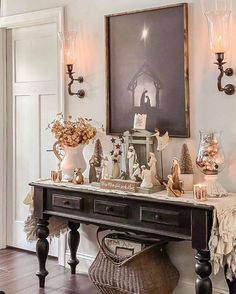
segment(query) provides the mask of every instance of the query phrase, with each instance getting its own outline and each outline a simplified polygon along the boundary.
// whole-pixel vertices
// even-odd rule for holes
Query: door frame
[[[56,23],[58,32],[64,32],[64,8],[62,7],[55,8],[9,16],[0,17],[0,124],[3,128],[0,127],[0,227],[3,231],[3,234],[0,234],[0,249],[5,248],[7,243],[7,236],[6,232],[7,228],[7,177],[7,140],[6,136],[7,126],[6,108],[7,94],[7,87],[6,54],[6,33],[7,29],[11,29],[34,25],[38,25],[50,23]],[[59,93],[60,109],[64,114],[65,110],[64,89],[64,54],[62,46],[58,53],[59,61],[60,63],[58,76],[59,82]],[[64,238],[59,243],[59,252],[62,252],[64,247],[66,246]],[[58,37],[58,48],[60,48],[59,39]],[[59,260],[63,259],[61,256]]]
[[[6,1],[2,0],[1,1],[0,9],[1,13],[1,16],[5,16],[6,14]]]
[[[0,147],[0,204],[0,227],[2,230],[2,234],[0,234],[0,249],[5,248],[6,246],[6,216],[7,218],[6,209],[7,209],[6,202],[6,48],[5,43],[6,35],[6,31],[0,29]]]

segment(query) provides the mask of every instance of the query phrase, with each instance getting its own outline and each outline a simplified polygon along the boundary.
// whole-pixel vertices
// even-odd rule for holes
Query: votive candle
[[[60,170],[52,170],[51,173],[51,177],[52,181],[57,183],[61,182],[62,178],[62,171]]]
[[[194,197],[195,200],[202,201],[206,201],[207,199],[207,185],[203,184],[197,184],[192,187],[194,187],[193,191]]]

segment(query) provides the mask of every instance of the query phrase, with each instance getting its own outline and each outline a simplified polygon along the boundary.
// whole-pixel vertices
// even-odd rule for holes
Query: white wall
[[[166,162],[165,171],[169,169],[171,157],[179,154],[181,145],[186,141],[189,145],[193,158],[195,158],[197,149],[200,129],[214,129],[223,131],[223,144],[227,159],[226,167],[220,176],[220,180],[229,191],[236,191],[236,109],[236,94],[228,96],[218,92],[216,87],[217,67],[213,65],[214,57],[209,49],[206,20],[202,13],[199,0],[189,0],[189,26],[190,66],[190,96],[191,118],[191,139],[172,139],[169,147],[164,155]],[[178,1],[170,0],[121,0],[117,1],[105,0],[91,0],[87,1],[77,0],[49,0],[31,1],[23,0],[19,1],[13,0],[5,0],[5,15],[15,14],[58,6],[65,6],[66,18],[65,22],[68,30],[79,30],[80,44],[79,68],[85,78],[84,86],[88,96],[82,101],[74,97],[67,97],[66,102],[67,114],[77,115],[91,117],[97,121],[105,123],[105,56],[104,15],[108,14],[160,6],[170,4],[178,3]],[[193,259],[194,253],[190,247],[190,243],[170,244],[170,251],[174,261],[181,273],[181,281],[178,293],[195,293],[187,287],[194,281],[194,268]],[[95,255],[96,247],[93,242],[93,229],[83,227],[82,240],[80,250],[83,254]],[[231,50],[227,53],[226,59],[235,70],[236,64],[236,55],[231,45]],[[226,289],[222,273],[214,281],[216,286],[220,289]],[[236,1],[233,1],[233,25],[236,26]],[[196,181],[203,179],[201,174],[196,170]],[[236,84],[236,75],[230,78],[230,82]],[[236,33],[231,44],[236,45]],[[92,148],[88,147],[87,154],[92,153]],[[215,293],[227,293],[219,290]]]

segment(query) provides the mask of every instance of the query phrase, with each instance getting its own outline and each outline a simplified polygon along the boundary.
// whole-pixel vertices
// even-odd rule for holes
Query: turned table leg
[[[36,246],[36,254],[38,259],[39,265],[39,271],[35,273],[38,277],[39,279],[39,284],[40,288],[44,288],[45,284],[45,279],[48,274],[48,272],[45,267],[49,249],[49,244],[47,238],[49,234],[48,223],[49,222],[45,219],[39,219],[37,226],[37,234],[38,240]]]
[[[79,244],[80,239],[80,235],[78,231],[80,224],[71,222],[70,223],[69,221],[68,226],[70,230],[68,234],[68,243],[70,251],[70,258],[68,262],[71,268],[71,274],[76,274],[76,267],[79,262],[76,255]]]
[[[236,280],[235,278],[231,281],[227,279],[226,274],[227,270],[227,266],[225,266],[225,276],[226,280],[229,290],[229,294],[236,294]]]
[[[197,273],[197,277],[195,285],[196,294],[212,294],[212,283],[210,278],[208,277],[210,276],[212,271],[212,267],[210,261],[210,252],[208,251],[198,251],[195,257],[196,259],[195,272]]]

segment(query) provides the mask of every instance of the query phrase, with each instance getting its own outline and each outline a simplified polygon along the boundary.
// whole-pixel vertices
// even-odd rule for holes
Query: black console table
[[[212,271],[208,246],[212,225],[214,207],[201,204],[195,204],[164,200],[134,195],[127,195],[112,193],[105,193],[70,187],[71,188],[55,186],[41,182],[39,183],[31,183],[34,188],[34,201],[35,215],[38,219],[37,240],[36,250],[39,263],[39,271],[36,273],[39,278],[39,284],[42,289],[45,285],[45,279],[48,274],[45,266],[48,253],[49,245],[47,239],[49,234],[48,225],[48,221],[51,216],[56,216],[64,218],[68,222],[68,226],[70,230],[68,234],[68,242],[71,254],[71,258],[68,262],[71,268],[71,273],[75,274],[78,261],[76,254],[79,244],[80,236],[78,231],[80,223],[97,225],[102,228],[112,229],[140,234],[144,234],[150,237],[156,237],[171,241],[189,240],[192,244],[192,248],[196,249],[196,262],[195,269],[197,277],[196,276],[195,290],[196,294],[212,294],[212,285],[210,277]],[[230,294],[236,294],[236,281],[231,282],[227,281]]]

